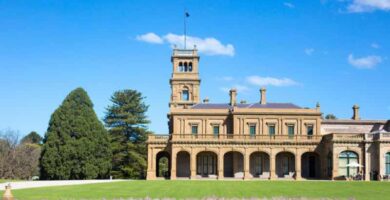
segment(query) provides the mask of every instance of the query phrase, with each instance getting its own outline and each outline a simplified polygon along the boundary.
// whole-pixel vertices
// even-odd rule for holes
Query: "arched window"
[[[183,71],[183,63],[181,62],[179,62],[178,71],[181,72]]]
[[[192,67],[192,62],[189,62],[189,70],[191,73],[193,68]]]
[[[182,92],[182,101],[189,101],[189,93],[188,89],[184,89]]]
[[[186,61],[184,64],[184,71],[187,72],[188,70],[188,66]]]
[[[386,175],[390,175],[390,152],[388,152],[387,154],[386,152],[385,159],[385,167]]]
[[[341,176],[345,176],[350,177],[348,176],[356,175],[358,172],[358,156],[355,152],[349,151],[344,151],[340,153],[339,158],[339,175]]]

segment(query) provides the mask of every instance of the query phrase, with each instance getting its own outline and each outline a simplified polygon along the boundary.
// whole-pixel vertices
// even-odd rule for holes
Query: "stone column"
[[[336,180],[335,179],[338,175],[338,154],[335,153],[335,149],[333,149],[332,162],[333,166],[332,167],[332,180]]]
[[[250,155],[247,151],[246,149],[244,157],[244,179],[247,180],[251,178],[250,173]]]
[[[275,171],[276,161],[275,157],[276,155],[272,153],[270,155],[270,175],[269,179],[272,180],[276,179],[276,169]]]
[[[190,166],[191,174],[190,178],[192,179],[196,179],[196,158],[197,156],[195,151],[191,151],[190,160],[191,158],[190,162]]]
[[[379,174],[381,178],[379,181],[382,181],[382,178],[385,172],[384,165],[385,167],[384,160],[385,162],[382,148],[382,146],[379,142],[378,146],[379,146],[378,150],[379,162],[379,167],[378,165],[379,170]]]
[[[370,161],[370,155],[372,155],[368,152],[369,144],[367,143],[365,143],[364,154],[364,168],[360,170],[364,170],[364,179],[365,181],[369,181],[370,179],[370,173],[369,173],[371,168]]]
[[[222,152],[219,152],[218,157],[218,179],[221,180],[224,178],[224,158],[223,158],[224,156]]]
[[[176,168],[177,152],[173,149],[172,148],[171,163],[171,171],[170,178],[171,180],[175,180],[176,178]]]
[[[155,172],[156,172],[154,162],[156,158],[155,159],[155,155],[153,151],[153,148],[148,148],[148,159],[147,176],[147,180],[152,180],[156,178],[156,176]]]
[[[295,157],[295,180],[301,180],[301,154],[297,149]]]

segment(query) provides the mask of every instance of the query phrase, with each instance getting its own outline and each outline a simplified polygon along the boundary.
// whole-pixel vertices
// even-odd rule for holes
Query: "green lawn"
[[[319,198],[324,197],[342,199],[348,199],[352,198],[361,199],[390,199],[390,182],[355,182],[307,181],[298,182],[290,181],[126,181],[122,182],[107,183],[72,186],[52,187],[17,190],[13,190],[14,196],[19,200],[39,200],[43,199],[47,200],[62,199],[101,199],[128,198],[132,197],[137,198],[149,197],[156,198],[164,198],[164,197],[181,199],[185,198],[220,197],[236,198],[245,197],[249,198],[252,197],[298,197]]]

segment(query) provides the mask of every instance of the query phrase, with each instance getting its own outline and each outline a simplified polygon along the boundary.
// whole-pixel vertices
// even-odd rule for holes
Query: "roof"
[[[266,104],[254,103],[252,104],[237,104],[236,107],[241,108],[264,108],[283,109],[300,109],[301,107],[291,103],[268,103]],[[191,107],[193,109],[229,109],[233,107],[229,104],[223,103],[199,103],[201,104],[197,104]]]

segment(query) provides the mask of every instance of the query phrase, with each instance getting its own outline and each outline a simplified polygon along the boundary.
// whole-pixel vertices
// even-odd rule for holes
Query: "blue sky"
[[[313,107],[320,102],[323,113],[333,113],[340,118],[350,118],[352,114],[352,104],[360,104],[362,119],[390,119],[390,94],[388,90],[390,83],[387,79],[390,73],[390,0],[296,1],[209,1],[204,0],[170,1],[136,1],[58,0],[36,1],[0,0],[0,130],[9,129],[18,130],[22,136],[33,130],[43,135],[46,130],[50,116],[70,91],[80,86],[86,89],[94,103],[95,112],[102,119],[110,97],[114,91],[122,89],[137,89],[147,97],[146,101],[150,106],[148,114],[151,121],[150,129],[157,133],[168,133],[166,117],[170,92],[169,81],[171,70],[170,56],[172,44],[181,45],[183,30],[183,11],[185,7],[191,15],[188,19],[189,44],[196,43],[200,52],[201,98],[209,97],[211,102],[228,102],[228,88],[234,87],[238,88],[238,98],[253,102],[259,101],[259,87],[267,86],[267,100],[274,102],[292,102],[303,107]]]

